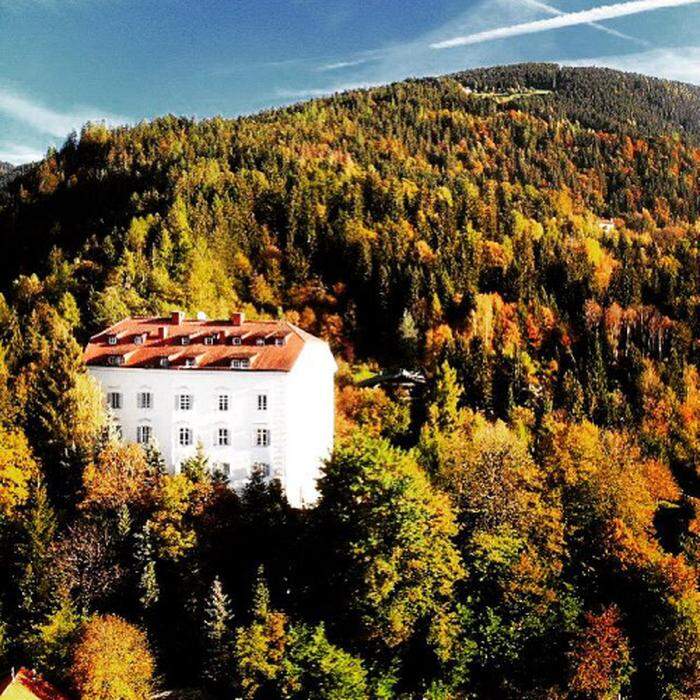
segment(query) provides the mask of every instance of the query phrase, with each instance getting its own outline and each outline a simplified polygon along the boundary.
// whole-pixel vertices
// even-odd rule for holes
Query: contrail
[[[431,44],[432,49],[441,49],[486,42],[516,36],[541,32],[583,24],[587,24],[650,11],[698,3],[700,0],[632,0],[632,1],[597,7],[587,10],[563,14],[547,19],[507,26],[468,35],[459,36],[446,40]]]
[[[651,46],[650,42],[632,36],[608,27],[596,22],[589,22],[588,26],[615,37],[630,41],[643,46]],[[544,11],[557,16],[562,16],[567,14],[557,8],[538,0],[519,0],[523,3],[543,10]]]

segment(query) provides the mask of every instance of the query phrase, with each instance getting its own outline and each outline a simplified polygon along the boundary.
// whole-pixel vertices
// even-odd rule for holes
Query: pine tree
[[[25,523],[26,543],[23,549],[25,562],[20,584],[23,609],[36,615],[40,615],[47,612],[52,601],[53,592],[47,569],[49,563],[51,546],[55,538],[57,525],[54,510],[49,500],[46,487],[40,482],[35,488],[29,513]]]
[[[205,683],[212,688],[222,691],[231,687],[233,681],[234,659],[234,638],[231,626],[232,618],[230,600],[223,590],[220,580],[217,576],[213,582],[205,604],[204,613],[204,628],[202,677]]]
[[[264,566],[260,563],[257,573],[255,587],[253,593],[252,605],[251,607],[253,615],[256,619],[261,620],[266,616],[270,609],[270,596],[269,589],[266,582],[264,570]]]
[[[183,460],[181,467],[181,472],[191,481],[195,483],[199,483],[204,481],[210,477],[209,461],[201,441],[197,445],[195,455],[187,459]]]
[[[159,588],[156,573],[156,563],[153,553],[151,527],[150,521],[146,521],[142,531],[136,535],[136,557],[140,573],[138,588],[139,592],[139,601],[145,611],[151,609],[159,599]]]
[[[399,327],[399,335],[402,353],[407,364],[412,369],[417,362],[419,357],[418,346],[419,333],[413,316],[407,308],[403,314]]]
[[[132,527],[132,520],[128,505],[124,502],[117,512],[117,533],[119,538],[123,540],[129,535]]]
[[[455,425],[458,415],[458,408],[463,390],[457,379],[457,374],[447,361],[444,361],[437,371],[434,400],[429,409],[429,418],[431,423],[442,430],[447,430]]]
[[[146,456],[146,460],[151,470],[154,475],[162,475],[166,473],[166,464],[161,452],[155,443],[150,440],[143,448]]]

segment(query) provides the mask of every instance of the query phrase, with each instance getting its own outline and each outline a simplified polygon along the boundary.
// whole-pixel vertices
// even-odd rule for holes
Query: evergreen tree
[[[253,593],[252,604],[251,608],[253,615],[256,619],[261,619],[265,617],[270,610],[270,593],[266,582],[264,568],[262,564],[258,567]]]
[[[37,616],[47,613],[52,601],[54,592],[49,573],[51,554],[51,548],[56,536],[57,526],[56,516],[43,483],[39,483],[35,487],[29,511],[24,523],[25,533],[25,543],[22,549],[22,557],[24,565],[19,584],[21,596],[21,603],[23,610],[32,615]]]
[[[144,526],[141,532],[136,535],[136,561],[138,569],[140,572],[138,584],[139,601],[143,609],[147,611],[151,609],[158,601],[159,597],[159,590],[156,572],[156,564],[153,551],[151,525],[150,521],[147,521]]]
[[[145,453],[147,463],[153,474],[161,476],[166,473],[166,464],[161,452],[158,447],[153,441],[149,441],[143,448]]]
[[[199,483],[207,480],[211,478],[209,460],[202,443],[198,441],[195,454],[191,457],[184,460],[181,465],[181,473],[193,483]]]
[[[229,598],[224,592],[219,578],[215,577],[204,606],[204,613],[202,678],[209,687],[222,691],[232,687],[234,673],[234,638],[232,628],[232,621],[233,617]]]
[[[447,430],[453,427],[457,421],[459,404],[463,390],[457,379],[457,373],[446,360],[439,367],[435,380],[435,392],[433,401],[428,412],[430,423],[441,430]]]
[[[418,346],[419,334],[414,318],[410,311],[406,309],[403,314],[399,327],[399,335],[402,354],[405,362],[409,368],[414,369],[419,357],[419,350]]]

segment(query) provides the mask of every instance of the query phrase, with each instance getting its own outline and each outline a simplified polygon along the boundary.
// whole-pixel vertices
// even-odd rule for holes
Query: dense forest
[[[170,116],[126,128],[90,124],[0,188],[0,667],[34,666],[59,686],[86,700],[138,700],[159,689],[177,689],[175,697],[208,698],[691,698],[700,694],[700,149],[700,88],[597,69],[568,69],[542,64],[479,70],[337,95],[245,118],[196,120]],[[242,308],[252,317],[284,317],[327,339],[338,359],[336,448],[319,484],[319,503],[304,512],[290,509],[277,483],[255,478],[237,495],[212,471],[202,450],[176,475],[165,474],[157,446],[122,445],[82,360],[81,347],[92,332],[127,315],[159,314],[177,308],[219,317]],[[371,371],[394,367],[422,370],[429,380],[415,393],[357,386]]]

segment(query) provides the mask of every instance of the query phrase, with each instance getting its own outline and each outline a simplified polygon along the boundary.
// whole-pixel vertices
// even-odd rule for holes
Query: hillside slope
[[[602,71],[521,65],[355,91],[245,118],[197,121],[169,116],[125,129],[91,125],[0,191],[0,631],[6,630],[0,654],[49,668],[56,679],[69,677],[73,643],[87,624],[123,627],[109,612],[143,629],[167,687],[206,685],[219,697],[456,698],[694,698],[700,691],[700,150],[693,137],[696,89]],[[98,388],[86,381],[80,346],[91,332],[128,314],[162,314],[174,307],[221,317],[233,310],[287,319],[328,339],[338,359],[336,448],[319,483],[320,503],[302,513],[290,510],[280,489],[258,475],[240,496],[227,489],[206,453],[213,434],[201,432],[202,449],[174,475],[163,474],[157,447],[119,443]],[[354,383],[381,365],[422,369],[427,381],[415,398]],[[121,411],[135,410],[136,402],[125,396]],[[155,396],[156,407],[173,405],[168,397]],[[235,411],[246,397],[231,395]]]
[[[476,91],[515,91],[526,89],[551,91],[551,96],[539,96],[527,99],[527,108],[538,114],[561,117],[580,122],[583,126],[608,131],[614,131],[646,136],[677,132],[696,141],[700,136],[700,87],[693,85],[607,69],[562,67],[555,64],[520,64],[459,72],[451,76],[465,86]],[[525,107],[522,100],[517,106]]]

